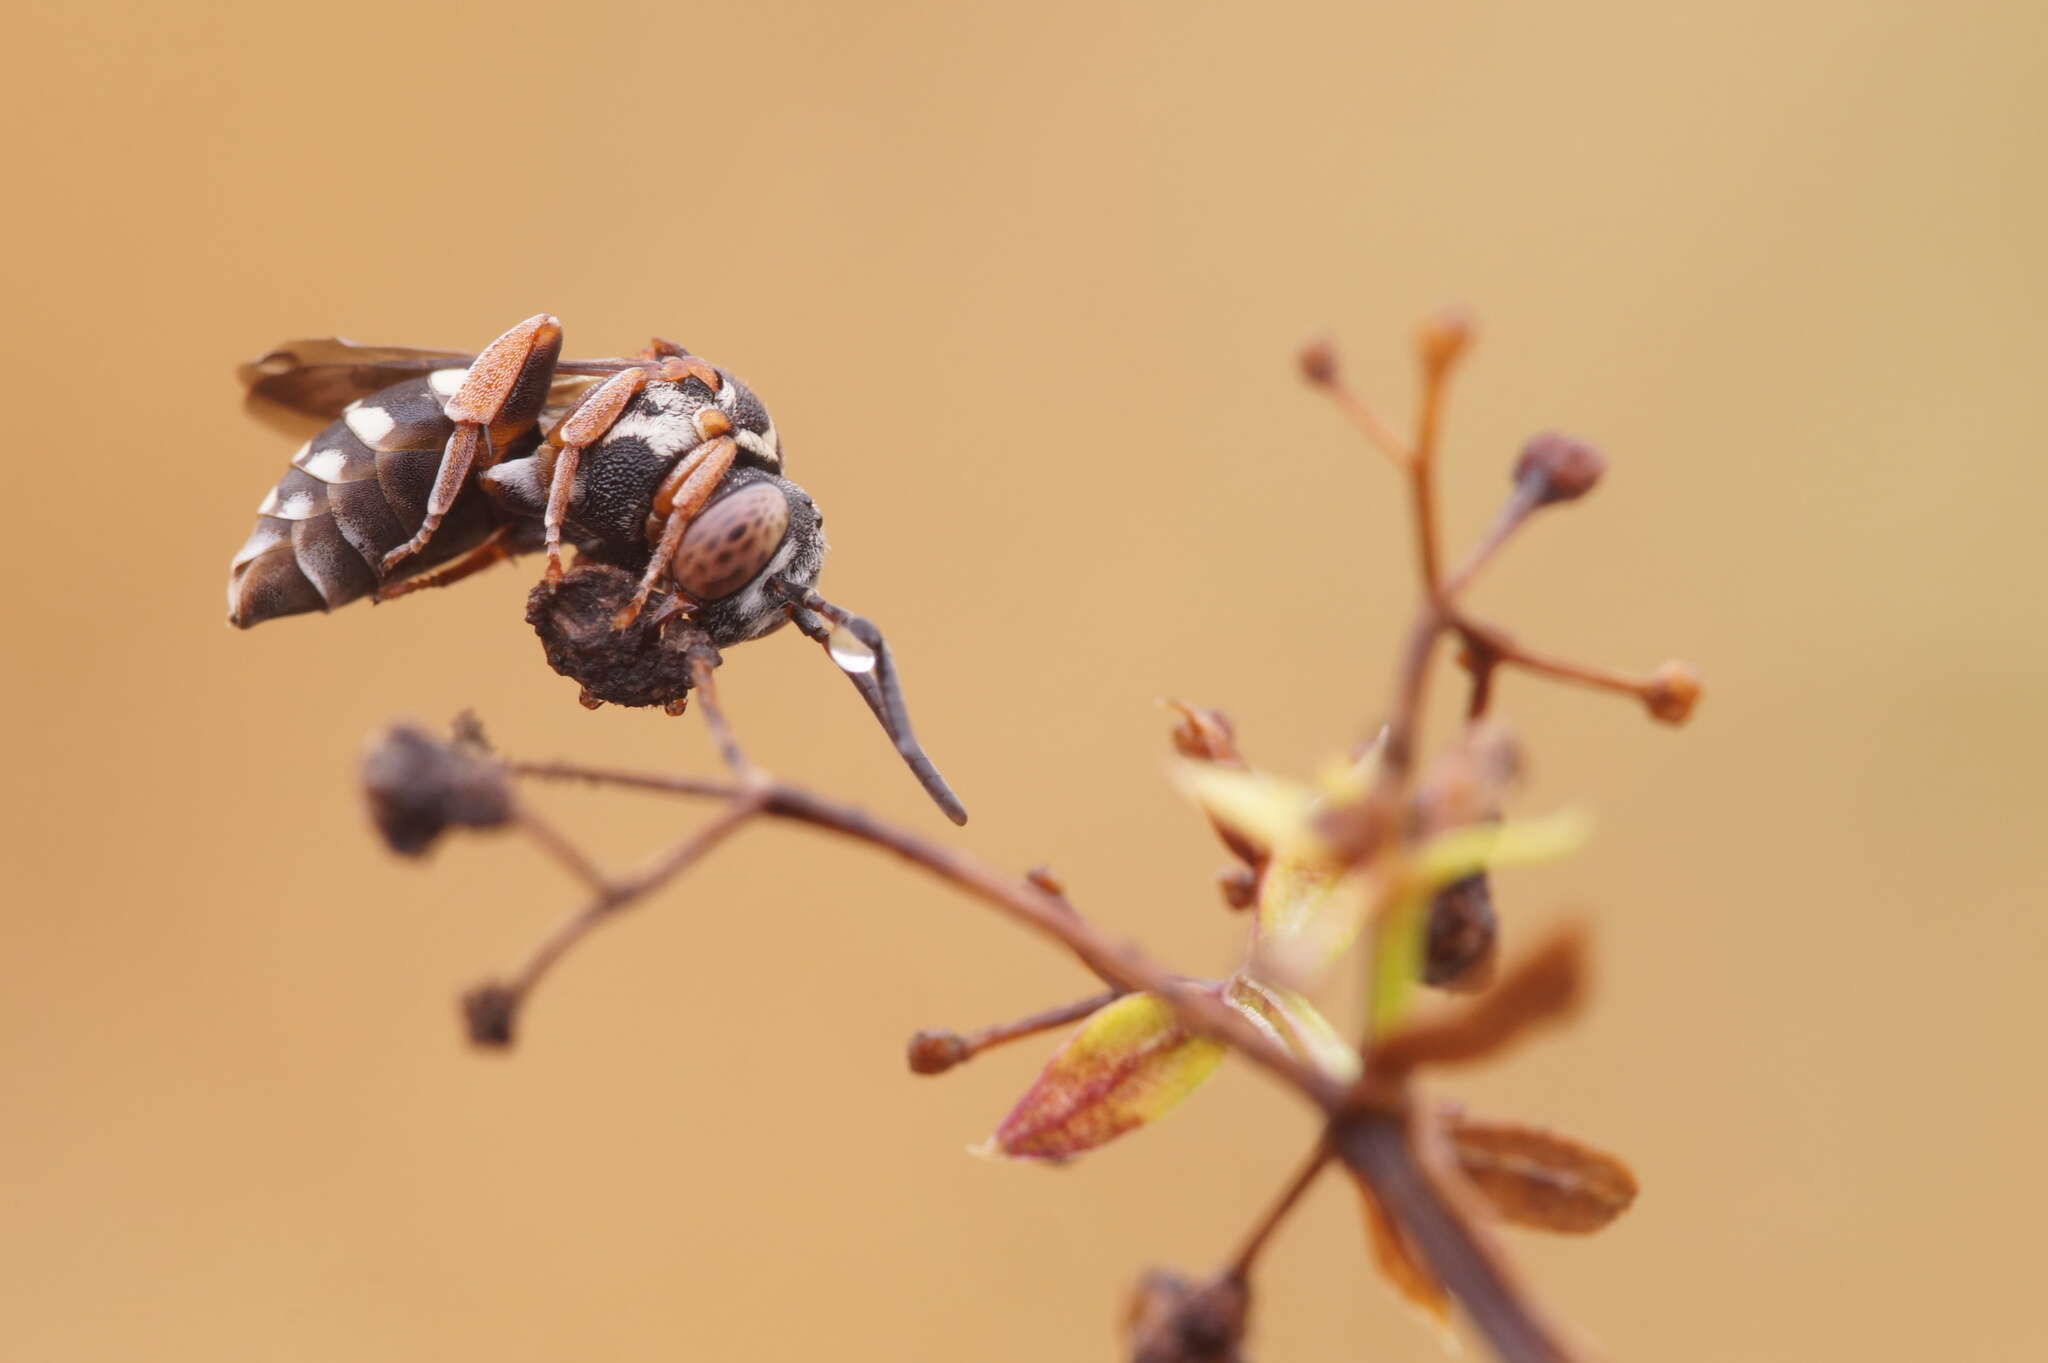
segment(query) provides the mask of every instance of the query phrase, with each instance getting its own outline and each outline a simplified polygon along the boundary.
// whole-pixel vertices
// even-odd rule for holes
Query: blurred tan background
[[[467,840],[420,868],[387,858],[360,818],[353,765],[375,725],[475,706],[514,752],[709,770],[698,721],[578,707],[519,619],[529,564],[435,595],[233,633],[222,623],[225,566],[290,448],[241,417],[231,366],[288,335],[470,346],[545,308],[586,355],[670,334],[743,374],[767,397],[836,544],[824,587],[891,631],[922,734],[975,813],[960,841],[1009,867],[1050,860],[1088,911],[1192,971],[1222,968],[1238,933],[1208,885],[1220,853],[1163,781],[1163,694],[1225,706],[1262,762],[1306,772],[1377,716],[1412,588],[1394,482],[1291,369],[1301,338],[1331,328],[1361,386],[1405,420],[1411,321],[1446,298],[1474,303],[1485,331],[1455,399],[1446,499],[1460,539],[1489,515],[1521,437],[1557,425],[1599,441],[1615,464],[1597,499],[1541,524],[1479,600],[1535,643],[1618,666],[1692,657],[1711,686],[1695,726],[1669,732],[1610,699],[1515,682],[1504,697],[1537,762],[1528,809],[1583,803],[1602,820],[1586,856],[1503,884],[1514,941],[1573,907],[1600,922],[1602,993],[1585,1023],[1453,1088],[1478,1109],[1559,1125],[1630,1155],[1646,1191],[1623,1224],[1588,1243],[1514,1238],[1542,1293],[1621,1359],[2026,1359],[2048,1350],[2035,1284],[2042,1195],[2039,705],[2048,658],[2038,577],[2048,288],[2048,24],[2037,5],[1496,5],[128,5],[10,13],[4,359],[12,381],[5,949],[0,980],[0,1357],[10,1361],[1110,1358],[1112,1318],[1142,1264],[1212,1265],[1298,1157],[1307,1116],[1257,1076],[1232,1071],[1170,1122],[1062,1173],[967,1158],[1037,1067],[1043,1047],[993,1055],[939,1082],[905,1075],[899,1047],[917,1025],[979,1025],[1087,991],[1064,958],[878,856],[788,830],[759,830],[571,962],[538,1000],[516,1056],[466,1053],[451,1015],[457,989],[512,962],[571,896],[526,847]],[[748,742],[777,768],[948,838],[843,681],[793,634],[735,651],[725,687]],[[1370,1278],[1350,1197],[1332,1179],[1278,1244],[1260,1285],[1259,1358],[1428,1360],[1439,1353]],[[562,791],[545,805],[616,859],[650,850],[693,811]]]

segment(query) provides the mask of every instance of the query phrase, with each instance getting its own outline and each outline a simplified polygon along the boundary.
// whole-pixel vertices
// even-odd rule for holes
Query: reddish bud
[[[1317,338],[1304,345],[1298,353],[1297,360],[1303,377],[1312,384],[1325,387],[1333,385],[1337,381],[1338,359],[1333,344],[1326,338]]]
[[[1224,868],[1217,873],[1217,883],[1223,899],[1229,908],[1240,911],[1254,907],[1259,895],[1261,872],[1250,866],[1239,865]]]
[[[972,1053],[965,1039],[954,1032],[938,1030],[920,1030],[911,1037],[907,1047],[907,1058],[910,1070],[919,1075],[935,1075],[943,1073],[970,1058]]]
[[[1176,753],[1193,760],[1213,762],[1240,767],[1246,765],[1235,744],[1234,727],[1226,715],[1218,710],[1194,706],[1178,700],[1167,700],[1166,704],[1179,718],[1170,734]]]
[[[1606,459],[1590,444],[1557,432],[1543,432],[1526,441],[1514,468],[1513,482],[1539,505],[1575,500],[1587,494],[1596,486],[1606,469]]]
[[[1451,306],[1440,310],[1424,321],[1416,333],[1417,352],[1426,371],[1440,374],[1457,361],[1469,347],[1477,331],[1471,313],[1461,306]]]
[[[1653,674],[1641,693],[1645,705],[1653,717],[1662,722],[1677,725],[1687,721],[1702,695],[1702,681],[1697,671],[1688,664],[1680,661],[1670,661],[1659,667]]]

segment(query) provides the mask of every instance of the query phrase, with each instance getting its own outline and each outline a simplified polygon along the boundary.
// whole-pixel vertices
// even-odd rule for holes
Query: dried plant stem
[[[545,852],[574,878],[600,894],[609,892],[611,885],[601,869],[572,841],[551,823],[525,805],[519,805],[515,816],[518,826]]]
[[[1541,503],[1534,489],[1518,486],[1500,510],[1486,533],[1442,586],[1442,597],[1448,601],[1455,601],[1508,543]]]
[[[1327,1145],[1319,1142],[1253,1228],[1224,1271],[1226,1276],[1248,1279],[1254,1264],[1275,1232],[1297,1205],[1333,1156]]]
[[[516,1011],[553,966],[586,935],[624,909],[676,878],[760,812],[762,801],[757,793],[736,791],[723,810],[710,822],[663,853],[638,874],[622,881],[605,881],[601,876],[594,879],[599,891],[587,906],[565,919],[533,952],[502,990],[507,1006]]]
[[[1334,1111],[1345,1095],[1343,1086],[1277,1043],[1216,996],[1114,942],[1074,912],[1072,906],[1027,881],[1014,880],[971,857],[802,788],[764,778],[758,787],[584,767],[571,762],[512,764],[516,774],[739,801],[745,796],[749,811],[811,825],[894,853],[984,901],[1007,917],[1063,945],[1086,966],[1116,989],[1157,994],[1191,1030],[1221,1040],[1325,1109]],[[634,898],[657,887],[698,859],[697,843],[719,826],[714,824],[680,845],[634,885]],[[589,929],[572,918],[556,935],[564,940],[549,955],[549,963]],[[610,910],[594,905],[578,917],[599,917]]]
[[[1416,1155],[1405,1118],[1400,1113],[1378,1110],[1358,1112],[1334,1122],[1328,1136],[1336,1157],[1370,1186],[1373,1195],[1409,1238],[1434,1274],[1464,1309],[1472,1323],[1500,1358],[1517,1363],[1568,1363],[1578,1357],[1536,1308],[1501,1258],[1490,1237],[1437,1187]]]
[[[1514,666],[1537,675],[1641,699],[1651,685],[1647,679],[1629,676],[1612,670],[1559,658],[1526,648],[1498,627],[1461,615],[1452,624],[1476,650],[1482,649],[1500,664]]]
[[[1035,1013],[1009,1022],[992,1025],[963,1037],[964,1059],[1009,1042],[1041,1034],[1083,1019],[1125,995],[1125,990],[1111,989],[1101,993]]]

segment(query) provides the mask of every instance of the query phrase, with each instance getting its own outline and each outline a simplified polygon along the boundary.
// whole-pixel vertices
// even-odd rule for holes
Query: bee
[[[658,337],[632,358],[563,359],[559,320],[543,313],[517,324],[476,353],[361,345],[333,338],[287,342],[239,370],[253,416],[295,433],[324,420],[258,507],[255,529],[230,562],[228,620],[242,629],[285,615],[329,611],[366,596],[379,602],[451,583],[524,553],[541,552],[545,569],[528,609],[556,667],[577,676],[544,625],[547,603],[566,590],[563,545],[576,549],[576,574],[631,574],[609,617],[609,651],[658,649],[665,630],[685,624],[716,648],[751,641],[791,623],[822,645],[854,683],[928,793],[956,823],[966,814],[911,733],[887,645],[873,625],[816,593],[826,547],[822,518],[809,494],[783,476],[782,440],[758,395],[732,373]],[[665,691],[584,695],[681,711],[688,681],[672,680]]]

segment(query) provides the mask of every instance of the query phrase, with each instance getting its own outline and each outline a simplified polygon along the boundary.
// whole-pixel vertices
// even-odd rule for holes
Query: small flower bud
[[[508,986],[496,983],[486,983],[470,990],[461,997],[461,1009],[470,1043],[480,1048],[502,1049],[510,1047],[514,1040],[515,1022],[520,1001],[517,991]]]
[[[1642,694],[1644,704],[1654,718],[1665,723],[1676,725],[1687,721],[1702,694],[1702,681],[1696,670],[1687,663],[1673,660],[1661,665],[1652,675]]]
[[[1237,865],[1224,868],[1217,873],[1217,881],[1222,897],[1229,908],[1240,911],[1253,907],[1257,903],[1261,876],[1259,871],[1248,865]]]
[[[1148,1270],[1134,1291],[1126,1313],[1132,1363],[1240,1363],[1250,1304],[1248,1285],[1241,1277],[1226,1275],[1198,1285],[1171,1271],[1157,1268]]]
[[[1239,766],[1246,765],[1235,745],[1234,727],[1226,715],[1218,710],[1194,706],[1178,700],[1164,702],[1179,718],[1171,733],[1171,740],[1177,753],[1190,759]]]
[[[1469,347],[1474,337],[1476,328],[1471,313],[1460,305],[1441,309],[1423,322],[1416,334],[1417,352],[1426,371],[1439,374],[1456,362]]]
[[[1297,359],[1303,377],[1312,384],[1325,387],[1332,385],[1337,381],[1338,361],[1333,344],[1326,338],[1317,338],[1304,345],[1298,353]]]
[[[391,849],[401,855],[422,856],[451,824],[476,828],[498,827],[512,819],[512,791],[501,767],[468,747],[447,744],[416,727],[400,725],[372,744],[363,761],[362,782],[373,822]]]
[[[954,1032],[938,1030],[920,1030],[911,1037],[907,1047],[907,1058],[910,1070],[919,1075],[935,1075],[943,1073],[970,1058],[971,1053],[964,1038]]]
[[[1030,868],[1025,874],[1025,878],[1028,883],[1043,893],[1051,897],[1064,900],[1067,893],[1064,883],[1049,865],[1040,865]]]
[[[1595,487],[1607,468],[1605,458],[1590,444],[1556,432],[1543,432],[1529,439],[1525,444],[1514,468],[1513,481],[1540,505],[1573,500],[1583,496]]]

